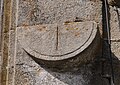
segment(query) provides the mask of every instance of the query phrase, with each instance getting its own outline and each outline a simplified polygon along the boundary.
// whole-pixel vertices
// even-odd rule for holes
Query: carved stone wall
[[[0,48],[2,49],[0,57],[0,61],[2,61],[0,67],[2,66],[2,69],[0,69],[1,73],[0,72],[1,80],[1,85],[109,85],[108,80],[103,78],[102,78],[101,74],[103,69],[105,74],[109,74],[110,72],[110,67],[109,62],[107,59],[104,65],[104,67],[102,67],[101,60],[101,52],[98,51],[101,50],[101,47],[98,47],[100,38],[101,37],[97,35],[102,35],[102,27],[103,29],[105,23],[102,22],[104,12],[102,8],[104,6],[103,5],[102,1],[98,0],[4,0],[4,12],[1,12],[4,14],[2,24],[1,23],[2,30],[0,29],[2,32],[1,36],[2,35],[0,43],[2,43]],[[19,30],[20,27],[24,27],[26,31],[30,31],[30,27],[38,26],[40,28],[41,25],[52,24],[57,24],[62,27],[63,23],[72,23],[87,22],[85,21],[89,22],[93,21],[96,22],[98,31],[96,38],[92,42],[90,45],[89,49],[83,50],[86,51],[84,57],[89,56],[90,54],[95,52],[95,51],[99,53],[98,55],[92,55],[96,57],[93,59],[94,57],[88,57],[83,61],[88,62],[79,66],[78,63],[75,63],[71,59],[70,62],[74,63],[74,67],[76,64],[78,68],[69,68],[69,71],[59,72],[58,70],[62,70],[58,68],[57,69],[57,72],[50,69],[49,70],[50,66],[46,69],[43,64],[39,63],[38,59],[37,59],[33,57],[39,56],[39,55],[32,53],[26,52],[22,43],[27,42],[24,44],[28,43],[26,39],[28,39],[33,40],[29,38],[26,38],[21,41],[20,40],[22,35],[19,33],[24,33],[23,30]],[[110,6],[110,19],[111,31],[112,51],[114,59],[115,82],[116,85],[119,85],[120,81],[119,77],[120,73],[120,64],[119,59],[120,53],[120,48],[119,29],[120,25],[119,20],[119,16],[120,8],[117,8]],[[61,67],[64,65],[63,67],[67,67],[63,63],[62,61],[62,64],[56,64]],[[108,56],[108,52],[104,49],[104,51],[106,51],[104,55],[106,57]],[[40,34],[35,31],[33,31],[34,35]],[[80,54],[76,55],[74,55],[78,58],[79,58]],[[48,64],[51,65],[51,61],[54,65],[54,63],[51,60]],[[76,30],[80,28],[75,26]],[[83,60],[82,59],[76,59],[76,61],[78,62],[77,60]],[[73,31],[74,27],[70,29]],[[85,26],[87,25],[83,25],[79,27]],[[41,31],[41,28],[37,30]],[[36,50],[39,46],[36,46]],[[69,30],[67,27],[67,31]],[[26,37],[25,35],[22,37]],[[33,39],[34,41],[35,43],[35,39]],[[34,55],[29,55],[32,54]],[[66,59],[65,62],[66,64]]]

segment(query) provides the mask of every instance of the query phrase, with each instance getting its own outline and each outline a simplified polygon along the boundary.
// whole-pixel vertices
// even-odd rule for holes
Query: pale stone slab
[[[25,26],[17,27],[17,39],[24,51],[26,51],[35,61],[41,65],[43,65],[48,68],[50,68],[53,70],[57,70],[62,71],[67,70],[71,68],[76,68],[81,64],[85,63],[91,60],[93,60],[96,55],[97,52],[99,52],[98,47],[99,49],[100,43],[100,37],[99,33],[97,29],[98,28],[97,23],[96,23],[93,21],[87,21],[83,22],[75,22],[63,23],[62,25],[54,24],[37,25],[31,26]],[[60,64],[62,65],[59,65]]]
[[[19,23],[17,23],[18,29],[20,26],[31,27],[29,26],[34,27],[34,25],[40,25],[42,26],[46,24],[56,24],[61,26],[58,27],[62,27],[57,29],[61,30],[58,32],[63,32],[62,29],[65,26],[62,26],[63,23],[66,22],[73,21],[71,22],[78,21],[78,22],[85,21],[94,21],[99,22],[100,26],[101,24],[101,5],[101,1],[96,2],[92,2],[95,0],[90,1],[92,0],[16,0],[17,2],[18,7],[16,14],[18,11],[17,19],[19,20],[15,21]],[[9,73],[9,79],[8,79],[10,83],[9,85],[80,85],[90,85],[90,79],[92,79],[92,74],[90,65],[87,67],[86,65],[81,68],[78,71],[79,68],[71,68],[67,69],[70,71],[75,70],[78,70],[76,73],[72,72],[66,72],[61,73],[52,71],[48,71],[48,69],[42,68],[42,64],[39,64],[34,61],[31,57],[30,55],[29,57],[23,49],[24,47],[19,41],[18,34],[23,30],[21,29],[20,28],[21,31],[19,31],[14,34],[16,34],[15,38],[18,40],[15,40],[15,52],[11,51],[11,59],[9,63],[11,67],[9,68],[9,72],[15,71],[13,72],[15,73]],[[82,52],[84,53],[81,55],[85,54],[83,58],[78,55],[74,58],[76,59],[69,60],[69,63],[65,61],[57,63],[58,68],[60,65],[60,69],[64,70],[64,69],[67,65],[71,67],[73,67],[77,65],[82,61],[87,62],[92,59],[92,61],[94,57],[88,56],[95,52],[90,49],[96,49],[97,46],[98,48],[98,44],[99,40],[98,35],[96,35],[96,36],[95,40],[91,39],[90,39],[92,43],[90,44],[89,42],[86,44],[86,48],[89,44],[91,45],[86,50],[87,53]],[[54,35],[56,36],[52,36],[56,39],[57,32],[56,28],[51,35],[55,34]],[[94,36],[96,34],[99,34],[95,32],[97,31],[95,28],[93,33],[92,33],[91,28],[89,28],[91,32]],[[48,62],[49,65],[52,66],[50,63],[52,63],[54,68],[54,62]],[[61,41],[66,43],[67,42],[63,40],[66,38],[62,38],[63,41]],[[72,65],[69,64],[73,62],[77,62]],[[36,35],[40,33],[35,31]],[[64,35],[66,36],[70,36],[68,32],[68,35]],[[14,44],[13,41],[11,47]],[[12,64],[10,63],[13,61],[14,61]],[[14,64],[14,67],[11,66]],[[101,83],[97,84],[100,85],[101,85]],[[37,54],[35,53],[35,55],[39,55]],[[13,55],[15,55],[14,57],[13,59]],[[72,40],[69,41],[73,42]],[[14,49],[14,45],[13,48],[11,49]],[[75,35],[74,32],[73,35]],[[10,36],[12,36],[11,33]],[[69,48],[68,52],[70,50]],[[78,51],[77,55],[79,53]],[[81,67],[82,67],[83,66],[78,66]],[[84,30],[83,28],[82,31]],[[14,38],[14,37],[10,37],[13,38]],[[31,47],[33,46],[32,44]],[[64,45],[63,46],[65,49]]]
[[[20,42],[23,48],[24,49],[29,53],[34,56],[41,59],[48,60],[60,60],[69,58],[74,56],[78,54],[84,50],[85,49],[91,44],[95,37],[97,32],[97,24],[95,22],[89,21],[85,21],[87,22],[75,22],[67,23],[66,25],[62,24],[64,25],[51,24],[31,26],[24,26],[17,28],[18,30],[18,39]],[[36,56],[34,55],[35,53],[36,55]],[[29,51],[33,51],[31,52]],[[63,58],[60,58],[61,57]]]

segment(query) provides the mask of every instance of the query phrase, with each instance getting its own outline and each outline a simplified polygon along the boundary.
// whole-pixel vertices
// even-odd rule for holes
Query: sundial
[[[71,68],[78,66],[82,63],[88,62],[89,61],[93,59],[98,48],[100,43],[100,38],[98,35],[98,26],[96,22],[95,23],[96,19],[93,18],[100,13],[98,13],[94,11],[92,11],[97,9],[94,5],[94,3],[89,3],[89,1],[85,2],[82,0],[20,0],[19,3],[20,3],[18,11],[17,32],[17,39],[20,44],[21,48],[30,55],[32,55],[30,57],[34,58],[35,61],[41,65],[46,65],[44,66],[58,68],[62,70],[66,68],[72,67]]]
[[[23,26],[16,28],[19,30],[18,33],[18,40],[19,40],[22,47],[25,51],[29,53],[35,57],[39,59],[53,61],[68,59],[73,57],[79,54],[87,48],[92,43],[96,36],[97,32],[97,23],[96,23],[93,21],[78,22],[74,22],[70,21],[72,22],[67,22],[60,24],[45,24],[39,25],[27,26]],[[82,55],[81,57],[83,57]]]

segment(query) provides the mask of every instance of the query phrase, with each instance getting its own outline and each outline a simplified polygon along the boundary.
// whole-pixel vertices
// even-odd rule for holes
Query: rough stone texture
[[[7,68],[8,66],[8,76],[7,74],[8,82],[5,84],[12,85],[10,84],[16,85],[14,83],[14,79],[15,75],[14,77],[15,71],[15,64],[16,58],[15,60],[16,52],[16,31],[15,33],[16,29],[16,23],[17,21],[15,16],[17,13],[17,9],[16,4],[17,6],[17,0],[14,0],[13,4],[12,2],[12,14],[11,15],[15,17],[11,17],[11,28],[9,28],[10,32],[9,31],[10,36],[9,43],[10,41],[9,48],[10,50],[9,51],[8,64]]]
[[[60,26],[56,24],[52,24],[40,25],[21,27],[17,28],[18,34],[18,39],[21,43],[23,48],[29,53],[34,56],[41,59],[54,61],[55,60],[61,60],[73,57],[74,56],[81,52],[85,49],[91,44],[95,37],[97,32],[97,24],[93,22],[87,21],[89,22],[75,22],[69,23],[66,25],[60,25]],[[35,54],[37,55],[34,55]]]
[[[21,27],[17,28],[18,40],[21,44],[23,49],[29,54],[33,56],[38,63],[42,63],[43,66],[44,64],[50,68],[58,69],[64,71],[65,68],[70,69],[78,66],[82,63],[88,62],[94,58],[95,57],[95,53],[96,53],[100,50],[96,50],[100,47],[100,35],[98,31],[97,30],[97,24],[94,22],[87,21],[85,22],[77,22],[67,25],[60,26],[59,31],[60,34],[59,37],[60,38],[58,44],[61,46],[59,46],[56,51],[56,29],[54,24],[46,26],[46,29],[43,29],[43,32],[38,31],[38,27],[39,29],[44,26],[45,28],[45,25],[41,26],[42,25],[38,25],[29,27]],[[45,33],[46,31],[45,30],[47,30],[51,31],[48,33],[50,33],[49,37],[45,35],[47,33]],[[80,36],[75,36],[76,33],[80,33]],[[75,29],[70,30],[71,28],[75,28]],[[67,29],[65,28],[69,29],[69,30],[65,30]],[[77,28],[79,29],[76,30],[76,29]],[[85,30],[88,29],[90,30]],[[83,32],[86,31],[85,33]],[[52,38],[51,36],[52,33]],[[95,45],[90,45],[93,44]],[[89,50],[89,54],[88,52]],[[75,59],[74,57],[75,55]],[[45,38],[46,37],[48,38]]]
[[[89,83],[89,80],[86,79],[86,76],[85,78],[84,74],[91,75],[91,73],[89,73],[89,70],[86,70],[86,72],[82,71],[81,72],[80,74],[76,73],[77,74],[70,73],[72,72],[60,73],[56,72],[48,71],[42,68],[34,61],[19,47],[18,46],[19,51],[17,52],[17,56],[20,58],[17,58],[16,65],[16,70],[15,81],[15,85],[22,85],[26,84],[31,85],[77,85],[81,84],[85,85],[85,84]],[[83,75],[84,77],[84,78],[83,80]],[[21,60],[22,58],[22,62]],[[88,69],[87,67],[86,69]]]
[[[45,1],[37,0],[19,0],[19,12],[18,17],[19,21],[18,22],[18,26],[28,25],[43,24],[50,24],[59,23],[63,23],[67,21],[74,21],[76,18],[80,20],[87,21],[94,21],[98,22],[100,19],[98,18],[103,17],[99,15],[102,13],[98,12],[100,10],[99,8],[101,4],[100,3],[99,5],[100,1],[96,2],[98,1],[93,1],[87,0],[89,1],[79,0],[68,0],[70,1],[66,0],[43,0]],[[95,11],[96,9],[96,13]]]
[[[110,17],[111,31],[111,35],[112,47],[113,52],[118,58],[119,60],[120,58],[120,53],[119,55],[120,50],[119,45],[120,39],[119,35],[120,37],[120,20],[119,15],[120,17],[119,13],[120,15],[120,8],[116,8],[110,7],[110,12],[111,16]]]
[[[2,70],[1,72],[2,64],[2,60],[1,51],[0,54],[0,81],[1,81],[1,74]],[[1,82],[0,82],[0,83],[1,83]]]
[[[120,16],[119,18],[120,14],[120,8],[110,7],[110,12],[111,16],[110,17],[111,31],[112,45],[112,49],[113,57],[115,58],[114,61],[114,68],[115,74],[116,84],[119,85],[120,83],[119,84],[120,80],[119,78],[120,76],[120,60],[119,62],[120,58],[120,36],[119,38],[120,34]]]
[[[75,1],[71,0],[67,1],[68,0],[56,0],[52,1],[48,0],[43,1],[39,0],[19,0],[18,15],[18,27],[21,26],[25,26],[25,27],[34,25],[47,24],[53,24],[57,23],[58,24],[62,24],[65,22],[73,22],[89,21],[93,21],[97,22],[100,29],[102,29],[102,21],[101,23],[102,17],[101,13],[102,15],[101,7],[102,5],[100,1],[93,1],[73,0]],[[72,72],[56,72],[52,71],[49,69],[44,68],[44,66],[40,64],[39,65],[29,56],[26,53],[22,48],[21,44],[17,41],[19,40],[15,40],[15,53],[14,51],[10,51],[11,54],[9,55],[11,56],[9,60],[9,73],[8,77],[9,81],[9,85],[13,84],[16,85],[90,85],[91,84],[92,74],[93,76],[92,69],[91,67],[94,65],[88,64],[75,68],[70,69],[68,70]],[[11,31],[10,36],[10,41],[11,43],[9,48],[14,50],[14,44],[13,46],[14,40],[14,31]],[[96,47],[97,43],[96,43],[95,42],[99,40],[99,38],[94,38],[96,39],[92,42],[95,43],[95,44],[91,44],[90,48],[89,49],[93,48],[91,47]],[[90,59],[86,56],[85,60],[84,60],[85,62],[87,58],[88,60]],[[59,64],[58,65],[62,68],[62,65]],[[92,49],[90,53],[94,52],[92,51]],[[64,62],[60,63],[62,64]],[[101,83],[98,84],[101,85]],[[12,64],[10,63],[13,62]],[[78,63],[74,64],[75,65]],[[100,83],[99,79],[98,80]]]
[[[110,67],[109,60],[105,60],[104,68],[101,64],[100,58],[97,59],[92,62],[83,65],[78,68],[80,69],[76,69],[72,72],[57,72],[51,71],[45,68],[34,61],[22,48],[21,44],[13,38],[17,37],[15,35],[15,31],[11,31],[10,34],[10,42],[11,44],[10,49],[13,49],[14,51],[11,50],[10,53],[11,53],[9,59],[10,60],[8,65],[9,75],[8,74],[9,85],[109,85],[107,79],[103,79],[101,75],[103,68],[104,70],[104,74],[110,74]],[[36,0],[19,0],[19,5],[18,22],[18,26],[30,26],[40,24],[50,24],[61,23],[66,22],[75,21],[75,19],[78,19],[78,21],[92,21],[90,20],[97,22],[100,30],[101,32],[102,26],[102,4],[100,0],[68,0],[43,0],[38,0],[38,4]],[[120,8],[117,8],[110,6],[110,12],[111,16],[110,17],[111,31],[112,37],[111,35],[112,47],[112,51],[114,59],[114,64],[113,62],[115,74],[115,85],[119,85],[120,83],[120,60],[119,62],[120,56],[120,50],[119,27],[119,18]],[[107,57],[109,52],[105,52],[105,56]],[[76,10],[72,9],[76,7]],[[54,11],[48,11],[50,10],[48,9],[52,10]],[[14,47],[14,43],[15,41],[15,45]]]
[[[18,48],[17,52],[16,65],[15,84],[16,85],[22,85],[26,84],[31,85],[92,85],[94,84],[90,82],[93,76],[92,77],[93,73],[90,71],[92,70],[92,66],[91,64],[87,64],[80,67],[79,66],[79,71],[77,68],[76,71],[72,72],[63,72],[61,73],[47,70],[47,69],[41,67],[26,54],[25,51],[23,51],[19,42],[17,44],[17,50]],[[100,82],[96,85],[101,85],[101,82]],[[99,79],[96,81],[97,82]],[[71,71],[70,69],[69,71]],[[106,83],[105,85],[107,85]]]
[[[11,19],[11,13],[12,15],[11,8],[11,0],[6,1],[8,0],[4,0],[3,4],[4,8],[3,6],[4,10],[3,8],[4,12],[1,13],[3,13],[2,28],[2,42],[0,43],[2,43],[1,47],[2,45],[1,49],[2,49],[1,53],[2,57],[1,56],[2,61],[1,76],[1,84],[4,85],[8,82],[8,77],[7,79],[8,73],[8,67],[6,67],[10,64],[8,64],[9,50],[9,36],[10,38],[9,33],[9,29],[11,26],[11,21],[10,23]]]
[[[108,1],[110,5],[120,7],[120,1],[118,0],[108,0]]]
[[[2,33],[1,35],[2,31],[2,17],[3,11],[2,13],[3,9],[3,1],[1,0],[0,3],[0,52],[1,50],[1,43]]]
[[[14,60],[15,52],[15,32],[16,31],[12,30],[10,32],[10,40],[11,44],[10,42],[9,47],[11,50],[9,50],[9,52],[8,63],[11,63],[7,65],[9,66],[7,66],[8,68],[8,76],[9,82],[8,80],[8,85],[11,85],[13,82],[14,74],[14,70],[15,58]]]
[[[1,49],[2,37],[2,11],[3,7],[2,9],[3,5],[3,0],[0,0],[0,75],[1,77],[1,72],[2,60]],[[0,80],[1,82],[1,78],[0,76]]]

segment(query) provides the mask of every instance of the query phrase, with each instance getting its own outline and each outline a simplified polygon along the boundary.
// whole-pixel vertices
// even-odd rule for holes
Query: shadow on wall
[[[107,48],[106,46],[104,50],[103,49],[104,53],[104,61],[103,58],[102,59],[101,55],[97,56],[95,60],[94,58],[94,61],[87,63],[81,66],[78,66],[79,69],[74,70],[76,71],[64,72],[55,72],[47,69],[43,67],[46,71],[59,80],[63,82],[64,82],[65,85],[109,85],[109,80],[105,78],[104,79],[102,75],[111,75],[111,71],[110,60],[108,56],[109,54],[107,53],[109,53]],[[120,85],[120,62],[117,57],[118,56],[115,56],[112,52],[113,61],[113,65],[115,80],[115,85]],[[104,18],[105,14],[104,14],[105,12],[103,11],[103,28],[106,28],[104,24],[105,23],[105,19]],[[106,43],[104,44],[107,46]],[[34,58],[35,61],[39,59],[37,59],[35,60]],[[104,33],[106,31],[105,29]],[[40,65],[41,67],[41,64]],[[71,69],[72,71],[72,68]]]
[[[101,69],[100,65],[101,67],[100,61],[98,61],[100,58],[98,55],[95,60],[85,64],[78,66],[78,67],[77,69],[73,71],[74,67],[73,66],[73,70],[71,67],[71,70],[65,72],[61,72],[51,71],[49,67],[49,69],[43,66],[41,67],[45,70],[60,81],[64,83],[64,85],[98,85],[102,85],[101,80],[102,80],[101,77]],[[31,57],[36,61],[33,57],[32,55]],[[94,81],[94,77],[96,80],[97,81]],[[98,84],[93,84],[93,83],[97,83]],[[39,64],[40,66],[42,65],[40,64]],[[38,61],[37,63],[39,63]],[[105,85],[107,85],[106,83]],[[92,84],[91,83],[92,81]]]
[[[111,77],[111,70],[110,59],[108,57],[108,53],[105,53],[104,57],[106,58],[104,60],[103,58],[97,59],[94,63],[94,65],[92,70],[93,74],[92,78],[90,82],[90,85],[111,85],[109,84],[110,80],[111,79],[105,78],[103,78],[105,77],[101,75],[110,75]],[[114,73],[115,85],[120,85],[120,60],[116,57],[118,56],[115,56],[112,52],[113,64],[113,69]]]
[[[57,72],[51,71],[47,69],[45,69],[46,71],[59,80],[65,83],[65,85],[109,85],[109,79],[103,78],[102,74],[103,75],[111,75],[111,71],[110,60],[108,54],[109,56],[108,52],[109,53],[107,48],[109,47],[106,47],[107,46],[105,42],[104,44],[106,45],[105,48],[103,48],[104,50],[103,49],[104,55],[103,53],[104,57],[104,61],[102,60],[103,58],[102,59],[101,55],[97,57],[96,58],[94,61],[83,65],[84,66],[79,66],[79,69],[75,71],[67,72]],[[115,80],[115,85],[120,85],[120,62],[117,57],[118,56],[115,56],[112,52],[113,61],[113,65]],[[104,15],[105,17],[105,13],[103,10],[103,28],[105,28],[106,28],[105,24],[105,20]],[[106,29],[104,29],[104,32],[102,33],[106,33],[103,35],[107,36],[106,31]],[[110,16],[109,17],[110,19]],[[72,71],[72,68],[71,69]]]
[[[113,66],[115,79],[115,85],[120,85],[120,60],[113,54],[114,59],[113,60]]]
[[[64,82],[65,85],[92,85],[94,84],[90,84],[93,78],[95,77],[93,77],[96,73],[97,75],[96,77],[98,77],[96,81],[96,82],[100,82],[100,83],[96,85],[102,85],[101,82],[101,78],[99,74],[100,74],[101,70],[98,70],[99,65],[97,66],[95,65],[100,63],[97,62],[96,64],[95,61],[99,59],[95,59],[91,61],[86,62],[88,63],[80,64],[80,65],[76,67],[68,68],[67,71],[58,71],[59,69],[56,71],[52,71],[54,70],[49,67],[47,67],[43,65],[44,63],[43,64],[39,62],[43,62],[41,60],[36,58],[28,53],[27,53],[34,61],[40,65],[40,67],[41,67],[53,76],[59,80],[63,82]],[[97,55],[98,55],[102,54],[98,51]],[[99,51],[101,48],[101,44],[99,48],[98,47]],[[101,58],[98,56],[94,57],[97,58]],[[81,57],[78,55],[76,56],[74,57]],[[93,46],[95,43],[93,44],[94,43],[90,44]],[[100,34],[98,31],[98,35],[100,35]],[[95,39],[98,40],[98,38]]]
[[[110,4],[114,6],[120,7],[120,1],[118,0],[110,0]]]
[[[102,74],[106,75],[108,75],[106,74],[111,75],[111,68],[109,59],[105,59],[104,63],[102,62],[100,57],[96,57],[95,61],[88,64],[82,66],[82,68],[81,66],[79,70],[75,72],[70,72],[62,73],[52,72],[50,71],[48,72],[54,76],[68,85],[110,85],[109,82],[109,80],[105,78],[103,78]],[[115,80],[115,85],[120,85],[120,62],[114,54],[112,54],[113,58],[113,65]]]
[[[43,67],[44,71],[45,70],[60,81],[64,83],[64,85],[110,85],[109,82],[109,80],[105,78],[104,79],[102,75],[111,75],[111,70],[110,61],[108,57],[108,53],[106,51],[104,55],[105,56],[104,61],[102,60],[104,59],[99,56],[96,57],[96,59],[94,59],[94,61],[87,63],[81,66],[79,66],[79,69],[75,71],[63,72],[58,72],[52,71]],[[114,74],[115,78],[115,85],[119,85],[120,83],[120,62],[117,57],[113,54],[112,53],[113,61]]]

